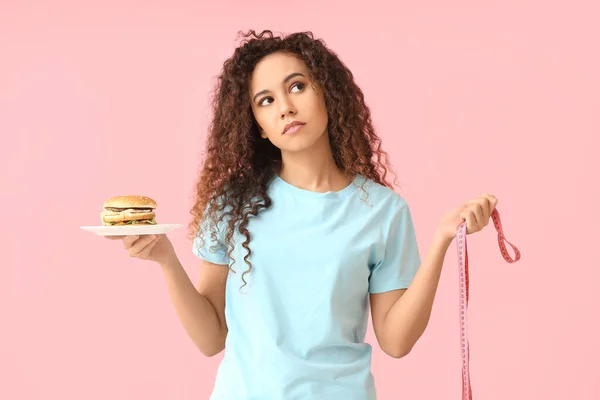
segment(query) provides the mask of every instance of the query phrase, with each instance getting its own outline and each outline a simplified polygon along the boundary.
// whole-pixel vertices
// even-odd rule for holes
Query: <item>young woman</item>
[[[205,160],[197,186],[197,200],[192,212],[191,235],[195,253],[202,261],[199,282],[193,286],[166,235],[129,236],[122,238],[130,256],[151,260],[161,265],[176,310],[186,331],[204,355],[213,356],[225,349],[211,400],[327,400],[376,399],[376,392],[371,371],[371,346],[364,342],[370,305],[373,327],[380,349],[396,359],[409,353],[427,326],[445,255],[460,223],[467,220],[469,234],[485,228],[498,201],[488,193],[457,206],[441,218],[427,255],[421,262],[409,206],[385,179],[390,168],[380,140],[371,123],[370,112],[351,72],[329,48],[306,32],[276,38],[268,30],[260,34],[250,31],[243,43],[225,63],[217,86]]]

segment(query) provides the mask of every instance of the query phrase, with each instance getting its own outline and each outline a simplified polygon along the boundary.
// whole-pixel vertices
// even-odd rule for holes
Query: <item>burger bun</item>
[[[155,209],[157,205],[156,201],[150,198],[145,196],[129,195],[123,196],[116,196],[109,199],[104,203],[103,208],[120,208],[127,209],[131,208],[150,209]]]

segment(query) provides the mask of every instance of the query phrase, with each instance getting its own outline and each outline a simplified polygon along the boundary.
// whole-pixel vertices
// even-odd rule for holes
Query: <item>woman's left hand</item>
[[[495,196],[486,193],[458,206],[446,214],[439,223],[436,233],[440,235],[445,239],[450,241],[456,237],[457,229],[460,224],[467,221],[467,234],[471,234],[480,231],[489,224],[490,217],[498,202]]]

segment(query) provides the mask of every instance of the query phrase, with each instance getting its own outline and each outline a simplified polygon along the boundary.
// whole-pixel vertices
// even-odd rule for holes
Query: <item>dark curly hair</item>
[[[243,40],[239,47],[235,49],[233,56],[225,61],[212,94],[212,120],[209,127],[204,160],[195,190],[195,203],[191,211],[193,219],[189,226],[191,239],[199,237],[201,243],[208,232],[199,228],[207,222],[212,240],[217,238],[216,225],[227,217],[227,228],[224,236],[230,258],[234,247],[233,236],[235,227],[246,238],[241,245],[247,250],[244,259],[249,268],[242,274],[242,281],[247,284],[243,276],[251,271],[253,265],[249,262],[251,234],[248,228],[249,217],[257,215],[260,210],[271,207],[271,201],[266,191],[268,182],[281,165],[281,151],[269,141],[261,139],[258,125],[253,115],[249,93],[249,82],[255,66],[263,57],[276,52],[284,52],[295,55],[305,62],[310,73],[310,80],[323,89],[329,122],[327,129],[335,162],[342,172],[350,177],[358,174],[391,188],[391,184],[386,180],[388,172],[393,173],[386,152],[381,149],[381,142],[372,125],[370,111],[365,102],[363,93],[354,81],[352,73],[333,51],[327,48],[324,41],[314,39],[312,32],[302,32],[276,38],[269,29],[257,34],[253,29],[245,34],[241,32]],[[235,273],[231,259],[230,271]]]

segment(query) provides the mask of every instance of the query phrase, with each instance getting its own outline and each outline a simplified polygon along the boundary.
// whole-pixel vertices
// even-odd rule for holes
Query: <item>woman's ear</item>
[[[266,139],[267,139],[267,134],[263,131],[265,130],[259,129],[260,134],[261,138]]]

